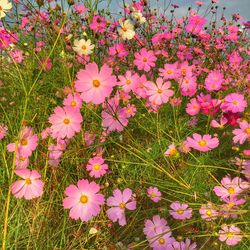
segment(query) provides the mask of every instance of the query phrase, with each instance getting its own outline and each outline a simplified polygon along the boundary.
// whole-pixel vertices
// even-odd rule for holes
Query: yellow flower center
[[[93,83],[93,86],[97,88],[98,87],[100,86],[100,81],[98,80],[93,80],[92,85]]]
[[[167,74],[172,74],[172,70],[167,70],[167,72],[166,70]]]
[[[212,212],[209,208],[206,212],[206,213],[209,217],[212,213]]]
[[[73,100],[71,103],[71,106],[74,107],[76,106],[76,101]]]
[[[25,184],[30,185],[32,183],[30,178],[26,178],[28,179],[25,179]]]
[[[22,146],[26,146],[28,144],[28,140],[26,139],[21,139],[20,143],[21,143]]]
[[[163,91],[160,89],[158,89],[157,93],[161,94]]]
[[[201,140],[197,143],[202,147],[206,146],[207,142],[205,140]]]
[[[147,58],[143,58],[143,62],[147,62]]]
[[[235,189],[233,187],[229,187],[227,190],[229,194],[234,194],[235,193]]]
[[[121,202],[119,206],[121,209],[125,209],[126,205],[126,204],[122,202],[122,204]]]
[[[129,114],[132,112],[130,108],[128,108],[127,111],[128,115]]]
[[[127,85],[131,84],[131,80],[127,79],[126,82]]]
[[[178,214],[182,215],[184,212],[184,210],[182,209],[178,209],[177,212]]]
[[[87,48],[84,44],[82,47],[83,50],[86,50]]]
[[[227,238],[233,238],[234,235],[230,232],[229,232],[225,235],[227,235]]]
[[[93,165],[94,170],[96,170],[96,171],[100,170],[101,166],[101,165],[97,163]]]
[[[248,134],[250,134],[250,128],[248,128],[244,131]]]
[[[128,30],[126,29],[128,28],[124,27],[121,29],[125,32]]]
[[[151,198],[155,198],[156,196],[156,195],[153,191],[150,195]]]
[[[165,243],[165,239],[163,238],[159,238],[158,242],[161,246],[162,245]]]
[[[231,102],[235,105],[238,105],[238,102],[236,101]]]
[[[170,156],[176,155],[177,151],[175,148],[169,150],[169,155],[172,155]]]
[[[80,200],[80,201],[82,204],[86,204],[88,201],[88,197],[85,195],[81,195]]]
[[[70,122],[71,121],[67,118],[66,118],[63,120],[64,124],[68,125]]]

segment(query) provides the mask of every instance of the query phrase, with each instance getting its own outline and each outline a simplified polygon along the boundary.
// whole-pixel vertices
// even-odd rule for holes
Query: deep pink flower
[[[222,85],[223,81],[224,83],[224,78],[223,74],[219,71],[211,71],[208,75],[206,79],[205,80],[205,87],[208,91],[212,92],[210,91],[217,91],[221,89]]]
[[[87,165],[86,168],[90,173],[91,178],[92,177],[99,178],[105,174],[108,168],[108,165],[106,164],[104,164],[104,159],[101,157],[97,157],[99,156],[92,158],[89,160]]]
[[[82,221],[88,221],[99,214],[100,212],[100,206],[104,204],[105,200],[103,195],[99,193],[100,189],[100,186],[94,182],[90,182],[87,180],[83,179],[78,181],[77,185],[73,185],[73,184],[70,185],[66,188],[65,193],[67,196],[63,201],[63,207],[70,210],[69,216],[73,219],[75,220],[79,219]]]
[[[113,192],[113,196],[112,196],[107,199],[107,205],[112,208],[107,209],[107,215],[110,220],[114,222],[118,221],[119,225],[123,226],[126,225],[125,209],[131,210],[135,210],[136,208],[136,202],[137,201],[133,200],[132,190],[128,188],[126,188],[123,192],[116,188]]]
[[[72,138],[75,134],[76,132],[80,132],[81,127],[82,117],[80,111],[74,108],[68,106],[63,108],[59,106],[58,106],[54,109],[54,113],[49,117],[49,122],[52,124],[51,129],[52,137],[61,139],[68,138]]]
[[[126,57],[129,53],[126,49],[125,45],[123,43],[119,43],[117,44],[112,45],[114,46],[109,47],[109,54],[113,56],[117,55],[118,57],[123,58],[121,57]]]
[[[192,209],[188,207],[188,204],[182,204],[178,201],[171,203],[170,207],[173,209],[168,211],[172,216],[174,219],[181,220],[190,219],[192,216]]]
[[[232,226],[228,226],[224,224],[221,226],[221,230],[219,230],[219,240],[223,242],[225,241],[227,245],[232,246],[236,245],[241,241],[243,236],[242,237],[240,228],[237,227],[233,225]]]
[[[23,198],[23,197],[27,200],[34,199],[32,198],[40,197],[43,193],[43,189],[44,185],[43,181],[40,180],[41,176],[36,170],[22,169],[17,169],[19,170],[15,170],[15,174],[22,178],[24,180],[19,180],[15,182],[11,185],[11,191],[13,195],[17,198]]]
[[[162,195],[160,191],[159,191],[157,187],[149,187],[147,190],[147,195],[152,201],[156,203],[160,201],[161,199],[161,195]]]
[[[79,92],[81,93],[81,99],[87,103],[91,103],[98,104],[103,103],[106,97],[109,97],[113,89],[113,88],[116,84],[116,77],[112,75],[112,69],[106,64],[103,65],[99,71],[97,64],[93,62],[94,63],[91,63],[87,64],[84,70],[80,70],[77,74],[77,79],[75,82],[75,89]]]
[[[159,105],[163,103],[167,103],[168,102],[170,97],[174,95],[174,91],[168,88],[172,87],[171,86],[171,83],[168,81],[164,83],[164,82],[163,78],[157,78],[156,83],[156,84],[152,82],[147,82],[146,89],[147,87],[147,92],[146,92],[149,97],[149,101],[153,103],[154,104]]]
[[[195,133],[191,136],[193,137],[188,137],[186,140],[189,146],[190,147],[202,152],[206,152],[211,150],[219,146],[219,141],[217,137],[212,138],[211,135],[207,134],[202,136],[202,135]]]
[[[106,21],[104,17],[102,16],[97,16],[99,15],[95,16],[94,16],[91,24],[89,25],[92,30],[97,33],[104,33],[106,30]]]
[[[233,141],[234,143],[238,143],[243,144],[246,140],[250,140],[250,123],[249,123],[246,121],[241,121],[243,122],[239,122],[240,129],[239,127],[239,129],[235,129],[231,132],[236,136],[233,137]]]
[[[143,47],[140,51],[135,53],[135,58],[134,63],[137,67],[139,70],[143,70],[147,72],[150,71],[151,67],[154,67],[155,65],[155,61],[158,59],[155,56],[153,51],[148,51],[144,48]]]

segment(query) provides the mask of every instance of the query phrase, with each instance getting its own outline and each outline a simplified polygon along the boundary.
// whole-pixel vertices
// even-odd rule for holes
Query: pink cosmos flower
[[[126,49],[125,45],[123,43],[120,43],[116,44],[112,45],[114,46],[109,47],[109,55],[115,56],[116,55],[121,58],[124,57],[126,57],[129,53]]]
[[[183,78],[179,81],[181,93],[184,96],[189,96],[191,97],[196,93],[197,89],[196,77],[192,76],[193,77],[189,76]]]
[[[216,209],[212,204],[213,203],[209,203],[205,205],[202,205],[200,209],[199,208],[199,212],[201,216],[201,218],[207,221],[216,220],[218,217],[218,213]]]
[[[152,201],[156,203],[160,201],[161,199],[161,195],[162,195],[160,191],[159,191],[157,187],[149,187],[147,190],[147,195]]]
[[[172,216],[174,219],[181,220],[190,219],[192,216],[192,209],[190,208],[188,208],[188,204],[182,204],[178,201],[171,203],[170,207],[173,209],[168,211]]]
[[[19,170],[15,170],[15,174],[22,178],[24,180],[19,180],[15,182],[11,185],[11,191],[13,195],[17,198],[23,198],[23,197],[27,200],[34,199],[32,198],[40,197],[43,193],[43,189],[44,185],[43,181],[40,180],[41,176],[36,170],[22,169],[17,169]]]
[[[99,214],[100,212],[100,206],[104,204],[105,200],[103,195],[99,193],[100,189],[100,186],[94,182],[90,182],[87,180],[83,179],[78,181],[77,185],[73,185],[73,184],[70,185],[66,188],[65,193],[67,196],[63,201],[63,207],[70,210],[69,216],[73,219],[75,220],[79,219],[82,221],[88,221]]]
[[[249,183],[244,181],[240,178],[238,177],[234,177],[232,180],[230,176],[225,176],[221,181],[222,186],[215,186],[213,189],[213,190],[216,194],[218,196],[222,199],[231,196],[231,197],[236,196],[243,192],[245,190],[249,188]]]
[[[139,75],[137,73],[133,74],[132,73],[131,71],[126,71],[125,75],[124,76],[122,75],[118,76],[119,81],[118,84],[118,85],[122,86],[122,89],[127,93],[131,91],[131,90],[134,91],[137,85],[137,83],[139,79]]]
[[[96,15],[97,16],[94,16],[91,24],[89,25],[92,30],[97,33],[104,33],[106,30],[106,21],[104,17]]]
[[[187,114],[191,115],[192,116],[193,116],[199,113],[200,109],[200,105],[196,98],[192,98],[188,104],[187,105],[186,110]]]
[[[136,95],[142,98],[146,98],[147,97],[146,90],[147,92],[146,86],[148,81],[145,74],[144,74],[140,76],[138,80],[136,88],[134,92]]]
[[[99,71],[97,64],[93,62],[86,65],[85,69],[80,70],[77,74],[77,79],[75,82],[75,89],[79,92],[81,93],[81,99],[87,103],[91,103],[98,104],[103,103],[106,97],[109,97],[112,91],[114,86],[116,85],[116,77],[112,75],[112,69],[106,64],[103,65]]]
[[[144,48],[143,47],[140,51],[135,53],[135,58],[134,63],[137,67],[139,70],[143,70],[147,72],[149,72],[151,68],[155,66],[155,61],[158,59],[155,56],[153,51],[148,51]]]
[[[217,137],[212,138],[211,135],[207,134],[202,136],[202,135],[195,133],[191,136],[193,137],[187,137],[187,139],[186,140],[189,146],[190,147],[197,150],[202,152],[206,152],[211,150],[219,146],[219,141]]]
[[[58,106],[54,109],[54,113],[49,117],[49,121],[52,125],[51,127],[51,131],[53,138],[57,138],[61,139],[68,138],[72,138],[75,134],[76,132],[80,132],[81,127],[82,117],[80,111],[72,107],[66,106],[68,107],[62,107]]]
[[[113,192],[113,196],[112,196],[107,199],[107,205],[112,208],[107,209],[107,215],[110,220],[114,222],[118,221],[119,225],[123,226],[126,225],[125,209],[131,210],[135,210],[136,208],[136,202],[137,201],[133,200],[132,190],[128,188],[126,188],[123,192],[116,188]]]
[[[231,93],[225,97],[224,101],[221,106],[221,107],[224,112],[227,111],[231,111],[233,113],[244,112],[245,108],[247,107],[247,103],[243,95],[236,93]]]
[[[205,87],[208,91],[212,92],[210,91],[217,91],[221,89],[222,85],[223,81],[224,83],[224,78],[223,74],[219,71],[211,71],[208,75],[206,79],[205,80]]]
[[[231,132],[236,136],[233,137],[233,141],[234,143],[238,143],[243,144],[246,140],[250,140],[250,123],[249,123],[246,121],[241,121],[243,122],[239,122],[240,129],[239,127],[239,129],[235,129]]]
[[[194,250],[198,249],[196,248],[197,246],[195,242],[191,244],[191,241],[187,238],[184,243],[184,241],[178,242],[180,241],[176,241],[172,243],[170,248],[168,249],[171,250]]]
[[[164,68],[160,68],[159,71],[159,75],[165,79],[163,80],[176,79],[177,79],[179,75],[179,69],[177,67],[177,62],[173,64],[166,64],[165,63]]]
[[[135,105],[133,104],[128,104],[127,106],[123,108],[124,112],[125,113],[127,118],[129,118],[135,116],[136,113],[136,109],[137,110]]]
[[[31,127],[23,127],[20,133],[20,136],[17,148],[15,143],[12,143],[7,145],[7,149],[9,152],[13,152],[15,151],[17,152],[24,157],[28,157],[32,155],[32,153],[36,148],[38,144],[38,136],[35,134],[33,134],[33,131]]]
[[[203,25],[205,24],[207,20],[206,19],[202,17],[197,15],[194,15],[190,17],[188,21],[189,21],[188,25],[186,27],[186,31],[189,32],[194,33],[192,34],[197,34],[201,32],[202,30]]]
[[[224,125],[226,125],[228,121],[226,117],[223,116],[220,118],[220,122],[217,122],[217,121],[213,119],[210,123],[210,126],[216,128],[220,128],[220,129],[224,128]]]
[[[96,134],[91,132],[86,131],[84,134],[84,138],[85,144],[87,147],[91,146],[93,144],[96,137]]]
[[[0,140],[1,140],[6,136],[8,129],[8,127],[6,125],[2,124],[0,124]]]
[[[167,103],[168,102],[170,97],[174,95],[174,91],[168,88],[172,87],[171,86],[171,84],[169,81],[164,83],[163,78],[158,78],[157,77],[156,84],[152,82],[147,82],[146,88],[147,86],[147,92],[146,92],[149,97],[149,101],[153,103],[154,104],[159,105],[163,103]]]
[[[167,150],[164,154],[165,156],[170,157],[178,157],[179,154],[174,143],[170,145],[169,146]]]
[[[144,228],[143,231],[147,238],[151,238],[155,236],[156,234],[156,230],[158,231],[159,229],[165,232],[171,231],[169,226],[167,226],[167,221],[159,216],[160,215],[154,215],[152,219],[152,220],[147,219],[144,224]]]
[[[236,245],[241,241],[243,237],[242,237],[240,228],[237,227],[233,225],[232,226],[228,226],[224,224],[221,226],[221,230],[219,230],[219,240],[223,242],[225,241],[227,245],[232,246]]]
[[[22,63],[23,59],[24,59],[23,52],[20,50],[14,50],[10,52],[10,55],[13,60],[17,63]]]
[[[68,94],[68,96],[64,99],[63,104],[66,108],[67,106],[77,109],[81,109],[82,105],[82,99],[81,99],[79,94],[78,93],[74,93],[74,95],[70,94]]]
[[[99,178],[104,175],[105,175],[107,168],[108,170],[108,165],[106,164],[104,164],[104,159],[101,157],[97,157],[99,156],[92,158],[88,161],[86,168],[88,172],[89,170],[91,178],[92,177]]]
[[[26,169],[29,165],[29,158],[27,157],[22,156],[24,155],[20,155],[17,151],[15,165],[15,169]]]
[[[83,3],[78,3],[80,4],[74,4],[74,6],[73,6],[75,10],[78,14],[82,14],[88,10],[89,9],[85,7]]]

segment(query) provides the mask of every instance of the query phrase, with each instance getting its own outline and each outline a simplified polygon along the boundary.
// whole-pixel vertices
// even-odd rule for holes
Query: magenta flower
[[[107,199],[107,205],[112,208],[107,209],[107,215],[110,220],[114,222],[118,221],[119,225],[123,226],[126,225],[125,209],[131,210],[135,210],[136,208],[136,202],[137,201],[133,200],[132,190],[128,188],[126,188],[123,192],[116,188],[113,192],[113,196],[112,196]]]
[[[153,103],[154,104],[159,105],[163,103],[167,103],[168,102],[170,97],[174,95],[174,91],[168,88],[172,87],[171,86],[171,84],[169,81],[164,83],[163,78],[157,78],[156,83],[156,84],[152,82],[147,82],[146,89],[147,87],[147,92],[146,92],[149,98],[149,101]]]
[[[192,209],[190,208],[188,208],[188,204],[182,204],[178,201],[171,203],[170,207],[173,209],[168,211],[172,216],[174,219],[181,220],[190,219],[192,216]]]
[[[162,230],[164,232],[169,232],[171,231],[169,226],[167,226],[167,221],[159,216],[160,215],[154,215],[152,219],[152,220],[147,219],[144,224],[144,228],[143,231],[147,238],[151,238],[155,236],[157,231]]]
[[[7,126],[3,125],[5,124],[0,124],[0,140],[2,140],[6,135],[8,130]]]
[[[104,204],[105,200],[103,195],[99,193],[100,189],[100,186],[94,182],[90,182],[87,180],[83,179],[78,181],[77,186],[72,184],[67,187],[64,193],[68,196],[63,200],[63,207],[70,210],[69,216],[73,219],[75,220],[79,219],[82,221],[88,221],[99,214],[100,212],[100,206]]]
[[[92,177],[99,178],[105,174],[108,168],[108,165],[106,164],[104,164],[104,159],[101,157],[97,157],[99,156],[92,158],[88,161],[86,168],[88,172],[89,170],[91,178]]]
[[[202,135],[195,133],[193,134],[193,138],[188,136],[186,140],[189,146],[190,147],[197,150],[202,152],[206,152],[211,150],[219,146],[219,141],[217,137],[212,138],[211,135],[207,134],[202,136]]]
[[[51,127],[51,131],[53,138],[63,139],[66,138],[71,138],[74,136],[76,132],[80,132],[81,127],[82,117],[80,111],[71,107],[65,107],[63,108],[59,106],[58,105],[55,109],[53,114],[49,117],[49,121],[52,125]]]
[[[162,195],[160,191],[159,191],[157,187],[149,187],[147,190],[147,195],[152,201],[156,203],[160,201],[161,199],[161,195]]]
[[[228,226],[224,224],[221,226],[221,230],[219,230],[219,240],[223,242],[225,241],[227,245],[232,246],[236,245],[242,240],[243,236],[242,237],[240,228],[237,227],[233,225],[232,226]]]
[[[218,213],[216,209],[212,204],[213,203],[207,203],[206,205],[202,205],[200,209],[199,208],[199,212],[201,216],[201,218],[207,221],[216,220],[218,217]]]
[[[137,67],[139,70],[143,70],[147,72],[149,72],[151,68],[155,66],[155,61],[158,59],[155,56],[153,51],[148,51],[144,48],[143,47],[140,51],[135,53],[135,58],[134,63]]]
[[[234,143],[238,143],[243,144],[246,140],[250,140],[250,123],[249,123],[246,121],[241,121],[243,122],[239,122],[240,129],[239,127],[239,129],[235,129],[231,132],[235,135],[233,138]]]
[[[39,197],[43,194],[43,189],[44,185],[43,181],[40,180],[41,176],[36,170],[22,169],[17,169],[19,170],[15,170],[15,174],[22,178],[24,180],[19,180],[15,182],[11,185],[11,191],[13,195],[17,198],[23,198],[23,197],[27,200],[28,200]]]
[[[229,111],[233,113],[244,112],[245,108],[247,107],[247,103],[242,94],[235,93],[231,93],[225,97],[224,101],[221,106],[222,110],[225,111]]]
[[[87,103],[91,103],[98,104],[103,103],[106,97],[109,97],[112,91],[114,86],[116,85],[116,77],[112,75],[112,69],[106,64],[103,65],[99,71],[97,64],[93,62],[86,65],[85,69],[80,70],[77,74],[77,79],[75,82],[75,89],[79,92],[81,93],[81,99]]]
[[[230,176],[225,176],[221,181],[222,186],[215,186],[213,189],[213,190],[216,194],[218,196],[222,199],[231,196],[231,197],[236,196],[243,192],[244,190],[249,188],[249,183],[242,180],[241,178],[237,177],[236,177],[232,179],[231,178]]]

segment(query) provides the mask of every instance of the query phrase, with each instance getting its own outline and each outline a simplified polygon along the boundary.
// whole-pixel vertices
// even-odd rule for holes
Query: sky
[[[250,21],[250,0],[219,0],[218,4],[219,8],[219,13],[221,13],[223,7],[226,7],[225,14],[226,18],[230,18],[232,14],[237,13],[238,13],[243,17],[243,21]],[[176,11],[177,16],[180,17],[188,12],[187,11],[188,7],[195,6],[196,6],[195,2],[197,1],[195,0],[150,0],[151,6],[156,7],[157,7],[157,1],[158,3],[158,7],[162,9],[164,9],[164,3],[165,1],[165,6],[167,6],[169,2],[174,3],[179,5],[179,7]],[[110,6],[112,11],[117,12],[121,11],[121,7],[123,4],[123,0],[112,0],[111,6]],[[203,1],[207,7],[211,1],[212,0],[203,0]],[[108,2],[104,0],[102,4],[105,8],[105,2]],[[129,3],[132,1],[126,0],[128,1],[125,0],[125,2]]]

